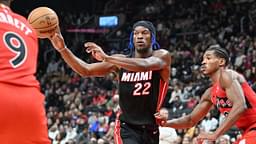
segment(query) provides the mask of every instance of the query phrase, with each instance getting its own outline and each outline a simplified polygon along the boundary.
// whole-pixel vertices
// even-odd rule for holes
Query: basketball
[[[58,29],[59,22],[58,17],[54,10],[51,9],[47,7],[38,7],[31,11],[28,17],[28,21],[31,25],[37,32],[39,38],[48,38],[52,36]]]

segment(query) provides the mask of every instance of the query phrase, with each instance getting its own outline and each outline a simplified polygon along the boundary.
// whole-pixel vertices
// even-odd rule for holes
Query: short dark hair
[[[12,0],[10,0],[0,0],[0,2],[8,2]]]
[[[226,62],[225,65],[226,67],[229,63],[230,59],[229,53],[227,49],[223,48],[219,45],[217,44],[213,44],[215,45],[211,45],[205,50],[208,51],[214,51],[214,53],[217,57],[222,58],[224,58]]]
[[[11,1],[13,0],[0,0],[0,3],[4,3],[4,4],[9,6]]]

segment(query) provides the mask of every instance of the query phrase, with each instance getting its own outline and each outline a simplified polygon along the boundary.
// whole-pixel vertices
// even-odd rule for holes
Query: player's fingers
[[[96,53],[97,52],[93,51],[91,53],[93,57],[96,57]]]
[[[160,115],[160,113],[158,112],[154,114],[155,116]]]
[[[162,118],[161,114],[159,112],[157,113],[154,114],[155,117]]]
[[[86,42],[84,45],[85,48],[90,48],[90,49],[99,51],[99,46],[96,44],[92,42]]]
[[[90,42],[86,42],[85,44],[84,42],[84,47],[87,47],[85,48],[90,47],[94,46],[94,43]]]
[[[87,49],[86,47],[86,52],[89,53],[93,52],[92,51],[89,47]]]
[[[91,47],[87,47],[86,50],[87,53],[96,53],[97,51]]]
[[[55,47],[56,46],[58,45],[61,38],[59,37],[57,33],[54,34],[54,35],[49,38],[50,39],[53,44],[54,42]]]
[[[84,47],[88,47],[88,42],[86,42],[85,44],[84,42]]]

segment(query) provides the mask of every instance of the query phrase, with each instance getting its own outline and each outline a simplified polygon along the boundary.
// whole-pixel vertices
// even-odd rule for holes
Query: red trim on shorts
[[[119,118],[121,113],[119,110],[116,115],[115,125],[114,132],[114,143],[117,144],[123,144],[120,133],[120,128],[121,130],[120,126],[120,122]]]
[[[167,91],[168,87],[168,83],[162,80],[160,80],[159,91],[158,100],[157,104],[157,108],[156,111],[158,112],[160,109],[164,101]]]

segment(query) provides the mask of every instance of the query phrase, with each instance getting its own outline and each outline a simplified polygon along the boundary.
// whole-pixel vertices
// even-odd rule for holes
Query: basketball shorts
[[[121,122],[118,120],[116,120],[115,133],[114,135],[115,141],[116,144],[159,144],[159,130],[157,125],[135,125],[129,124],[125,122]]]
[[[34,87],[12,86],[14,85],[0,83],[0,115],[1,113],[0,120],[0,143],[3,144],[49,144],[51,143],[48,137],[47,123],[45,110],[44,107],[44,97],[38,88]]]

